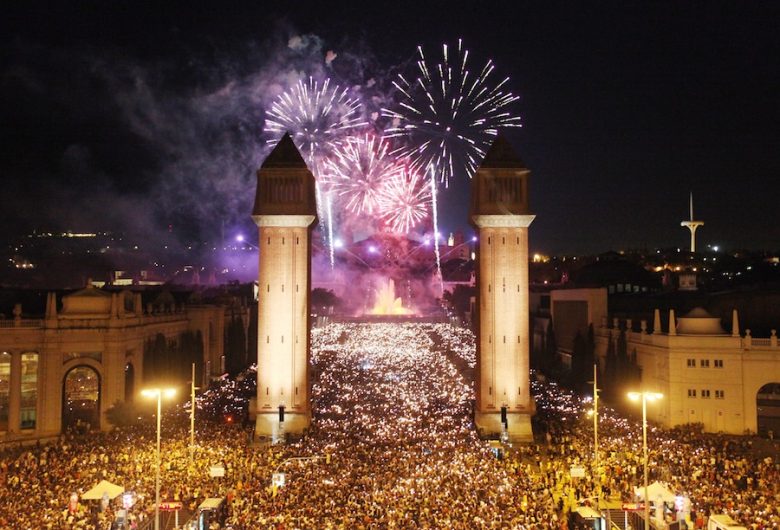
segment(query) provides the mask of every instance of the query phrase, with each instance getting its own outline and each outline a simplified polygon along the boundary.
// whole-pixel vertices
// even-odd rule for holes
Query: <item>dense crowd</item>
[[[471,419],[474,394],[469,372],[475,367],[474,336],[469,331],[442,324],[333,324],[312,331],[313,423],[306,436],[290,444],[252,445],[250,427],[224,422],[226,407],[232,419],[240,411],[248,381],[224,381],[198,399],[200,414],[223,422],[199,421],[195,453],[189,453],[186,414],[174,413],[164,420],[162,499],[182,501],[191,511],[206,497],[226,497],[230,511],[225,526],[237,530],[444,528],[453,529],[547,529],[568,527],[567,513],[581,501],[595,497],[632,501],[634,487],[642,483],[641,430],[638,423],[602,407],[599,414],[601,469],[595,478],[571,478],[571,465],[591,466],[593,457],[592,423],[585,415],[589,401],[540,378],[532,386],[538,412],[535,420],[538,444],[512,448],[499,459],[491,444],[476,437]],[[5,450],[0,458],[0,529],[107,529],[118,506],[101,507],[101,501],[80,500],[74,507],[68,501],[105,479],[136,493],[137,501],[130,511],[135,522],[152,516],[154,496],[154,424],[80,436],[65,435],[53,444]],[[690,497],[690,524],[702,524],[709,513],[727,513],[753,529],[780,527],[780,473],[776,459],[756,457],[749,439],[702,434],[691,428],[670,430],[650,430],[651,479],[664,480],[673,492]],[[208,469],[219,464],[225,469],[225,478],[211,478]],[[271,486],[273,473],[285,473],[284,486]]]

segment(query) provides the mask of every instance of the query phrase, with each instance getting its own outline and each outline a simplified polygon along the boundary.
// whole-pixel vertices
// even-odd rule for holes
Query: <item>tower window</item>
[[[687,360],[687,367],[694,367],[696,366],[696,362],[695,359],[690,358],[688,359]]]
[[[725,393],[723,390],[716,390],[715,393],[715,398],[718,399],[724,399]]]
[[[723,368],[723,360],[721,359],[717,359],[715,360],[714,361],[714,367],[717,368]]]
[[[702,367],[709,368],[710,362],[709,364],[709,359],[704,359],[700,360],[700,367]]]
[[[271,238],[269,236],[267,239],[267,243],[269,246],[271,242]]]
[[[704,398],[710,398],[710,390],[706,389],[702,389],[701,393],[701,397]]]
[[[691,398],[696,398],[696,389],[688,389],[688,397]]]

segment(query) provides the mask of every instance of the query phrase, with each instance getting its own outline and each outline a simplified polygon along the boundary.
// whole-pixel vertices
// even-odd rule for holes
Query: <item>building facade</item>
[[[157,337],[162,336],[167,344],[173,344],[186,332],[202,337],[204,378],[220,374],[224,363],[223,340],[225,321],[225,308],[211,305],[178,306],[174,304],[148,305],[144,311],[140,293],[103,291],[90,285],[84,289],[62,297],[59,304],[55,293],[48,293],[44,318],[36,319],[22,318],[22,307],[17,303],[11,319],[0,320],[0,441],[19,441],[57,435],[70,427],[78,426],[94,429],[110,429],[105,412],[116,402],[132,401],[144,383],[144,349]]]
[[[710,315],[704,309],[698,308],[677,319],[671,310],[667,329],[662,331],[660,316],[656,310],[653,332],[649,334],[647,321],[640,321],[638,330],[634,322],[613,320],[608,326],[605,318],[595,332],[596,350],[603,367],[610,340],[616,343],[620,334],[624,332],[628,350],[634,356],[641,370],[641,389],[662,392],[665,397],[648,408],[648,417],[667,426],[687,424],[702,424],[705,431],[735,434],[756,433],[765,434],[775,426],[780,408],[780,398],[774,392],[780,382],[780,350],[775,329],[768,338],[753,338],[748,328],[743,335],[739,330],[738,315],[734,310],[732,333],[726,333],[721,326],[720,319]]]

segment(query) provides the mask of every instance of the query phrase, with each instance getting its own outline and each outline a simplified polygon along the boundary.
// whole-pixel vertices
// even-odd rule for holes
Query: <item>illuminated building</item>
[[[649,314],[638,309],[633,313],[653,318],[608,318],[608,296],[605,288],[557,290],[550,291],[550,312],[540,311],[535,323],[535,348],[541,351],[551,318],[555,335],[557,354],[563,364],[570,366],[575,335],[587,336],[588,327],[592,325],[595,350],[603,376],[599,379],[605,387],[624,384],[622,380],[611,381],[608,368],[610,351],[618,358],[627,358],[639,368],[641,390],[662,392],[665,398],[649,409],[650,418],[668,427],[686,424],[701,424],[706,432],[723,432],[732,434],[780,432],[780,350],[775,330],[770,330],[770,337],[755,338],[749,329],[741,330],[737,311],[733,310],[730,315],[731,331],[724,330],[724,319],[710,314],[701,307],[696,307],[679,317],[671,310],[664,314],[657,308]]]
[[[0,440],[10,441],[56,436],[79,421],[89,424],[92,429],[110,429],[105,412],[117,402],[132,401],[136,392],[144,383],[144,360],[150,360],[148,347],[158,336],[166,344],[175,344],[185,333],[202,338],[204,377],[216,376],[222,374],[225,308],[212,305],[177,305],[171,297],[158,296],[158,302],[148,304],[145,311],[140,293],[103,291],[89,284],[86,288],[61,297],[61,308],[54,292],[47,293],[44,318],[24,318],[22,304],[16,304],[11,318],[0,320]]]
[[[256,433],[260,436],[302,432],[311,422],[311,408],[309,396],[309,296],[311,285],[311,231],[316,221],[315,186],[314,178],[288,134],[286,134],[269,155],[257,173],[258,181],[253,216],[259,230],[258,356],[258,377],[256,409]]]
[[[528,194],[528,170],[505,139],[499,136],[487,152],[483,162],[472,180],[471,219],[478,232],[477,269],[477,358],[475,423],[482,436],[493,436],[506,430],[511,440],[532,440],[531,419],[534,409],[529,390],[529,289],[528,266],[528,228],[535,216],[529,213]]]
[[[648,329],[648,323],[641,319],[638,331],[631,320],[621,322],[614,318],[609,328],[605,319],[595,333],[597,354],[604,359],[610,340],[615,345],[622,333],[629,352],[635,352],[637,364],[641,367],[641,384],[643,389],[662,392],[665,398],[650,411],[650,418],[667,426],[695,423],[702,424],[705,431],[735,434],[765,432],[774,427],[775,433],[780,425],[780,396],[773,391],[780,385],[780,351],[775,330],[766,338],[753,338],[748,328],[743,335],[740,331],[737,311],[733,310],[731,334],[723,330],[720,317],[714,317],[701,308],[696,308],[683,316],[675,317],[674,309],[669,311],[666,332],[662,328],[660,312],[655,310],[651,333]]]

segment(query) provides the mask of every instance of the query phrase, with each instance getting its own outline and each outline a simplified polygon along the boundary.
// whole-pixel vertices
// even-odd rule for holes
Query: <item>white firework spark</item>
[[[366,125],[362,112],[362,106],[359,98],[351,96],[348,88],[342,88],[338,85],[332,85],[329,78],[322,82],[309,77],[307,82],[300,80],[289,90],[278,97],[266,112],[265,132],[275,137],[269,144],[273,146],[285,133],[289,133],[313,171],[318,169],[320,159],[325,156],[354,129]]]
[[[509,77],[494,83],[495,65],[489,59],[480,70],[471,71],[468,66],[469,51],[464,49],[460,39],[453,58],[447,44],[443,44],[443,61],[428,66],[422,47],[418,46],[417,77],[410,81],[400,74],[393,84],[400,94],[399,110],[383,109],[381,114],[392,119],[392,125],[386,130],[386,136],[405,140],[405,144],[398,149],[398,155],[411,158],[417,170],[433,167],[439,181],[447,185],[450,179],[462,172],[471,178],[501,127],[521,127],[520,118],[511,112],[511,105],[520,98],[505,90]]]

